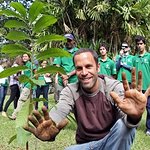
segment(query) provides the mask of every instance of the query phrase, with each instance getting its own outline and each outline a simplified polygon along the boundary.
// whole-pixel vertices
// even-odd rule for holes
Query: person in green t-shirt
[[[111,77],[116,78],[116,67],[114,61],[110,59],[107,55],[107,45],[103,43],[101,44],[100,44],[98,52],[99,52],[100,56],[98,60],[100,65],[100,69],[99,74],[105,74],[103,75],[113,76]]]
[[[44,81],[44,84],[40,86],[38,85],[37,84],[36,94],[36,98],[39,98],[42,93],[43,97],[46,101],[43,102],[47,109],[48,109],[48,94],[51,83],[52,85],[52,80],[50,76],[50,73],[45,73],[47,74],[41,74],[37,76],[38,80],[43,81]],[[39,69],[44,68],[48,65],[48,61],[46,60],[42,60],[40,63],[40,65],[37,70],[41,70]],[[38,102],[36,102],[35,104],[35,108],[37,111],[38,107]]]
[[[59,57],[55,58],[53,64],[59,67],[62,67],[66,73],[66,75],[64,74],[60,74],[60,73],[56,75],[55,82],[55,96],[54,96],[56,103],[59,99],[59,95],[63,88],[69,83],[73,83],[77,82],[77,78],[75,73],[75,69],[74,65],[73,60],[72,58],[73,58],[74,54],[78,49],[75,45],[75,40],[73,35],[71,34],[65,34],[64,36],[67,40],[64,50],[68,51],[72,56],[72,57]]]
[[[30,95],[31,89],[32,91],[31,86],[31,84],[27,82],[26,82],[22,84],[22,88],[20,96],[18,100],[17,107],[14,111],[11,116],[9,116],[10,119],[15,120],[18,112],[20,111],[23,105],[28,99]],[[28,67],[29,69],[23,71],[22,74],[30,78],[31,76],[32,78],[36,69],[36,66],[31,63],[30,59],[30,55],[28,54],[23,54],[22,59],[24,66]]]
[[[142,83],[142,91],[144,94],[146,90],[150,85],[150,52],[149,54],[146,50],[146,41],[144,37],[139,35],[138,34],[135,38],[135,40],[137,51],[138,52],[135,56],[133,60],[133,65],[136,69],[136,73],[138,76],[138,72],[141,71],[143,76],[142,81],[143,85]],[[146,108],[147,110],[146,127],[146,135],[149,135],[150,137],[150,95],[147,100],[147,104]]]
[[[130,55],[130,48],[126,42],[125,42],[121,44],[123,45],[122,46],[121,48],[123,51],[122,55],[119,55],[121,56],[117,58],[116,61],[117,76],[117,80],[122,81],[122,73],[123,71],[126,75],[127,79],[130,85],[131,83],[131,71],[133,67],[133,61],[132,61],[134,56]]]

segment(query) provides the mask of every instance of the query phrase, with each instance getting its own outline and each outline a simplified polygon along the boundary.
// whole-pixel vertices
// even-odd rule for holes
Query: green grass
[[[75,144],[75,126],[71,124],[69,124],[66,128],[61,131],[54,142],[43,142],[39,140],[32,135],[29,141],[29,150],[64,150],[64,148],[70,145]],[[9,140],[15,133],[15,121],[10,120],[0,115],[0,150],[25,150],[26,148],[26,146],[22,146],[17,144],[16,140],[15,140],[10,144],[8,144]],[[132,150],[150,150],[150,146],[149,141],[150,141],[150,137],[146,136],[144,132],[145,132],[145,119],[146,113],[145,113],[142,118],[141,123],[137,131],[137,132],[132,148]],[[49,104],[51,108],[54,104],[53,95],[51,95],[50,98],[50,102]],[[13,105],[11,105],[8,110],[8,114],[11,114],[13,110]],[[8,97],[6,97],[5,103],[6,101]]]

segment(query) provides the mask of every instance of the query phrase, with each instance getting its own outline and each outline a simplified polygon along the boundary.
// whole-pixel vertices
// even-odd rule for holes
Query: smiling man
[[[79,49],[75,54],[73,58],[76,70],[76,74],[78,78],[78,83],[68,84],[61,92],[59,101],[55,107],[48,113],[45,107],[42,109],[44,116],[43,118],[37,110],[33,111],[34,116],[30,115],[28,119],[35,126],[33,127],[25,126],[24,128],[34,134],[38,138],[43,141],[54,141],[56,136],[59,132],[67,123],[66,119],[65,119],[70,112],[73,111],[77,122],[76,140],[77,144],[66,148],[66,150],[86,150],[90,149],[97,150],[129,150],[132,144],[134,137],[136,129],[140,120],[145,109],[147,96],[148,96],[150,92],[150,88],[142,95],[141,89],[141,85],[142,75],[139,71],[138,87],[138,91],[136,88],[135,69],[132,70],[132,89],[130,89],[128,83],[126,79],[125,74],[123,74],[123,84],[117,80],[104,76],[98,76],[99,69],[98,56],[96,52],[92,50],[88,49]]]

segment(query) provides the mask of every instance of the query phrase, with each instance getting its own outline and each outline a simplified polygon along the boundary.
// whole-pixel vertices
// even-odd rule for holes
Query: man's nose
[[[86,68],[83,68],[82,71],[82,75],[86,75],[88,72]]]

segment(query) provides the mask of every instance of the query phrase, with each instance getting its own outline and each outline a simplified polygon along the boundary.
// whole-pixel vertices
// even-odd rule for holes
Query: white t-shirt
[[[0,84],[5,84],[5,83],[7,79],[8,78],[0,78]],[[0,64],[0,71],[1,73],[4,69]]]

